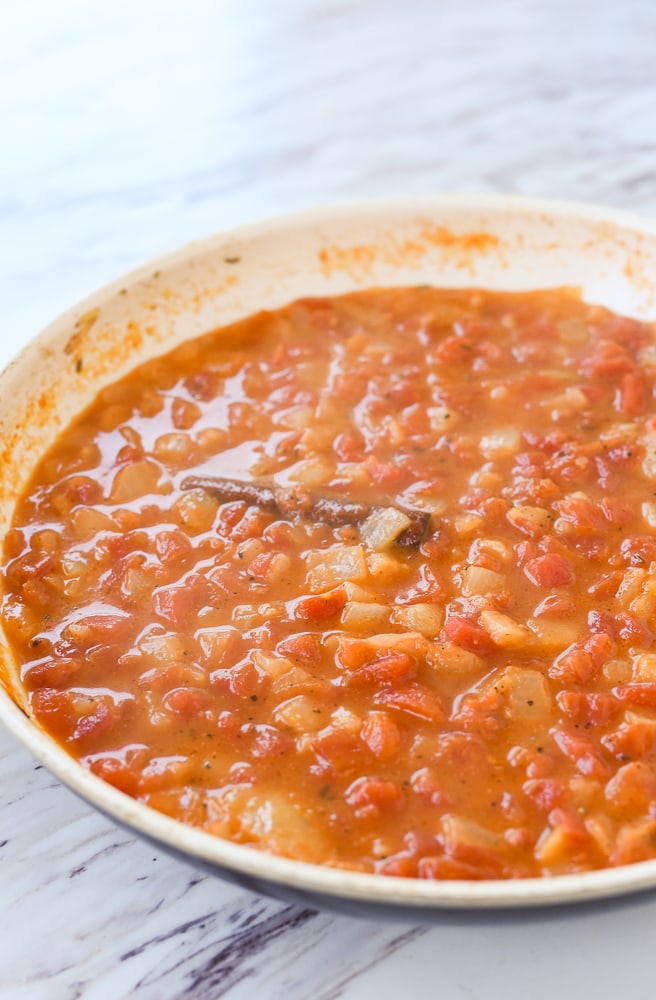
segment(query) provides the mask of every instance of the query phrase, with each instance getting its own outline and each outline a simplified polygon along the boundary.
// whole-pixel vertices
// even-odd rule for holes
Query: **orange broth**
[[[83,766],[151,807],[219,836],[301,860],[385,874],[438,879],[520,878],[597,869],[656,857],[656,345],[654,327],[583,303],[568,290],[516,294],[439,290],[423,286],[303,300],[191,341],[106,388],[39,462],[4,546],[2,614],[34,718]],[[247,489],[243,498],[225,494],[225,480]]]

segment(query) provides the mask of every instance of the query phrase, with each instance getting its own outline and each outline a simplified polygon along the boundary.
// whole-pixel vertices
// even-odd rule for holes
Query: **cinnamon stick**
[[[425,536],[430,519],[430,513],[395,505],[375,505],[359,502],[347,501],[334,497],[313,497],[301,488],[276,488],[214,476],[188,476],[182,481],[181,490],[202,489],[217,497],[222,502],[241,501],[285,517],[298,516],[332,526],[361,525],[371,514],[392,506],[410,518],[411,524],[396,538],[397,544],[407,547],[418,547]]]

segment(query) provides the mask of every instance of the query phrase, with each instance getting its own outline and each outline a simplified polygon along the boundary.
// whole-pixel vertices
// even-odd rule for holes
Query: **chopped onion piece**
[[[388,507],[373,512],[362,525],[361,536],[364,543],[370,548],[376,551],[383,551],[391,546],[402,532],[406,530],[412,523],[409,517],[401,511],[392,507]]]
[[[514,620],[509,616],[493,610],[487,610],[482,612],[480,617],[481,623],[496,644],[503,647],[515,647],[526,643],[532,636],[530,629]]]
[[[480,440],[479,449],[484,457],[491,460],[497,458],[507,457],[514,454],[519,450],[521,443],[521,436],[519,431],[515,428],[503,428],[492,433],[484,435]]]
[[[419,632],[428,638],[434,638],[439,633],[444,621],[444,608],[438,605],[426,603],[416,603],[416,604],[394,608],[391,617],[392,623],[403,627],[409,630]]]

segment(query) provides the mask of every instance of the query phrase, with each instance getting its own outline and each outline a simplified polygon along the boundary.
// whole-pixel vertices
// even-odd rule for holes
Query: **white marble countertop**
[[[61,309],[129,267],[193,237],[247,220],[311,204],[366,196],[446,190],[518,192],[597,201],[656,216],[656,5],[650,0],[403,0],[140,0],[82,4],[81,0],[23,0],[4,5],[0,43],[0,364]],[[158,1000],[387,998],[505,1000],[651,995],[656,898],[554,918],[469,925],[456,921],[432,928],[370,922],[308,911],[267,900],[200,874],[120,831],[58,784],[3,730],[0,734],[0,997],[10,1000],[119,1000],[125,996]]]

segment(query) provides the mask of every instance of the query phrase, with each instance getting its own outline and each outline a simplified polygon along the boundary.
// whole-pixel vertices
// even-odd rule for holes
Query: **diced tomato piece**
[[[28,665],[22,672],[22,681],[30,691],[40,688],[57,688],[64,685],[79,671],[82,666],[81,658],[62,656],[53,656]]]
[[[550,471],[553,476],[569,487],[576,485],[582,487],[596,476],[597,469],[594,458],[575,448],[571,448],[561,456],[555,456],[550,463]]]
[[[607,529],[607,519],[599,506],[585,495],[580,493],[574,493],[558,501],[554,505],[561,517],[578,529],[581,534],[594,533],[604,533]]]
[[[294,741],[274,726],[263,724],[257,724],[254,728],[255,735],[251,748],[251,752],[255,758],[266,759],[281,756],[289,750],[294,747]]]
[[[63,634],[76,648],[85,649],[100,643],[111,643],[124,641],[133,629],[133,621],[131,616],[124,612],[118,610],[111,612],[85,615],[77,618],[64,629]]]
[[[251,538],[261,538],[264,531],[271,521],[271,514],[258,508],[248,508],[237,524],[233,526],[230,532],[230,539],[234,542],[241,542]]]
[[[423,435],[429,432],[430,428],[430,421],[424,405],[420,404],[415,404],[404,409],[400,415],[399,421],[405,432],[409,435]]]
[[[19,557],[24,552],[26,543],[25,531],[17,527],[9,529],[5,535],[4,544],[4,550],[5,558],[8,562]]]
[[[619,413],[631,417],[639,415],[645,412],[649,397],[648,387],[644,377],[634,372],[627,372],[621,376],[618,388],[615,393],[614,406]]]
[[[189,719],[199,715],[211,707],[211,701],[208,692],[202,688],[186,687],[180,687],[166,694],[163,700],[164,704],[170,711]]]
[[[285,461],[293,457],[303,435],[301,431],[281,435],[274,449],[274,457],[279,460]]]
[[[79,505],[88,506],[100,502],[102,495],[102,489],[100,483],[88,476],[76,475],[67,478],[53,488],[50,498],[51,505],[60,513],[67,513],[74,507]]]
[[[388,688],[377,693],[374,697],[375,703],[391,708],[435,722],[443,722],[446,716],[440,698],[434,690],[419,682],[413,682],[401,688]]]
[[[140,461],[144,456],[144,449],[136,444],[134,443],[127,443],[116,453],[116,465],[126,465]]]
[[[202,413],[201,409],[194,403],[176,396],[173,400],[171,406],[171,418],[173,426],[178,430],[189,430],[200,417]]]
[[[340,638],[337,657],[338,664],[344,669],[349,671],[356,670],[372,659],[372,647],[370,643],[363,639]]]
[[[361,401],[365,393],[368,379],[367,375],[363,372],[353,373],[353,372],[339,374],[333,379],[332,388],[332,395],[334,399],[349,405],[355,405]]]
[[[457,880],[476,881],[494,879],[498,877],[498,868],[494,866],[477,865],[472,863],[445,855],[437,855],[433,856],[426,856],[420,859],[417,866],[417,873],[420,878],[439,880]]]
[[[429,565],[425,563],[420,568],[418,577],[408,586],[397,593],[394,601],[398,604],[412,604],[425,602],[428,598],[439,599],[445,595],[445,589],[438,579]]]
[[[301,662],[316,665],[320,663],[322,659],[321,637],[317,634],[307,632],[292,635],[278,643],[276,648],[278,652],[295,662]]]
[[[603,574],[599,579],[594,581],[588,588],[588,593],[592,596],[604,598],[614,597],[623,579],[624,575],[621,571],[611,571],[613,572]],[[603,627],[602,631],[609,631]]]
[[[230,767],[229,774],[231,783],[239,784],[252,785],[257,784],[257,775],[249,763],[240,761],[234,764]]]
[[[436,736],[436,745],[434,753],[434,759],[439,766],[441,773],[456,773],[460,776],[468,776],[473,777],[483,775],[489,771],[490,759],[489,752],[484,740],[479,734],[470,732],[447,731],[440,733]],[[486,711],[498,708],[500,703],[497,694],[492,691],[492,699],[484,696],[480,699]]]
[[[274,522],[266,527],[263,533],[262,538],[265,543],[272,546],[275,550],[279,551],[293,546],[294,542],[294,535],[292,526],[284,522]]]
[[[570,584],[574,579],[574,572],[570,561],[559,555],[553,554],[547,554],[536,558],[527,563],[524,571],[532,582],[539,586],[548,587],[556,587]]]
[[[572,808],[562,807],[557,807],[551,811],[548,818],[551,832],[557,834],[557,841],[553,855],[549,860],[548,866],[560,864],[589,858],[591,852],[596,854],[596,845],[581,818]],[[538,841],[538,850],[541,848]]]
[[[654,634],[645,623],[628,612],[620,612],[617,616],[617,630],[619,637],[626,641],[643,649],[651,647],[654,641]]]
[[[621,712],[621,703],[611,695],[598,692],[588,693],[569,691],[560,691],[557,696],[558,705],[564,711],[566,715],[579,725],[588,726],[604,726]]]
[[[507,495],[522,504],[537,506],[548,507],[555,501],[562,497],[562,490],[551,478],[547,477],[530,478],[515,476],[513,485]]]
[[[609,859],[611,866],[631,864],[654,859],[654,844],[656,840],[656,819],[653,814],[653,805],[649,818],[638,819],[621,827],[618,833],[615,847]]]
[[[295,617],[311,622],[322,623],[340,613],[346,602],[345,591],[341,587],[325,593],[302,598],[296,602],[294,609]]]
[[[543,778],[541,779],[531,779],[524,782],[522,786],[523,792],[543,811],[548,813],[550,811],[563,800],[567,789],[566,783],[562,780],[550,778]]]
[[[630,760],[642,756],[650,751],[654,744],[654,727],[647,722],[642,721],[631,724],[623,723],[618,729],[601,737],[601,742],[612,755],[618,760]]]
[[[627,444],[623,444],[612,448],[605,452],[605,457],[612,465],[615,472],[621,473],[634,465],[640,452]]]
[[[452,714],[451,721],[455,723],[469,734],[482,734],[493,735],[503,728],[505,724],[503,709],[500,697],[493,689],[484,693],[480,692],[465,694],[458,706],[457,711]]]
[[[637,682],[628,684],[619,685],[613,688],[613,694],[622,702],[641,707],[656,710],[656,683],[652,682]]]
[[[525,568],[526,565],[538,557],[540,551],[537,542],[533,540],[525,540],[515,544],[513,548],[517,564],[521,568]]]
[[[612,639],[607,632],[603,631],[580,643],[575,643],[571,645],[561,654],[548,669],[548,674],[551,678],[559,680],[564,683],[585,684],[592,680],[596,675],[601,667],[614,653],[616,646]]]
[[[186,390],[192,398],[204,402],[208,402],[216,396],[219,386],[219,377],[216,372],[208,371],[200,371],[186,378],[183,383]]]
[[[417,859],[411,854],[407,852],[399,852],[399,853],[384,859],[376,863],[375,869],[377,873],[390,877],[412,878],[417,876]]]
[[[576,611],[576,603],[571,599],[554,595],[550,595],[543,600],[535,609],[534,614],[535,617],[547,616],[556,618],[569,616]]]
[[[639,535],[637,536],[630,536],[624,539],[621,544],[620,549],[622,556],[628,561],[630,565],[641,567],[647,565],[656,559],[656,537],[649,535]]]
[[[351,429],[340,434],[335,440],[333,447],[338,458],[343,462],[353,462],[362,461],[364,454],[365,441],[361,433],[355,429]]]
[[[51,571],[55,567],[56,562],[53,556],[46,552],[33,550],[13,561],[6,571],[6,578],[11,585],[18,586],[30,579],[40,578]]]
[[[595,466],[597,473],[599,487],[605,491],[612,491],[618,488],[620,480],[618,473],[611,462],[607,461],[606,458],[597,457],[595,460]]]
[[[420,551],[423,555],[433,559],[438,559],[443,558],[446,553],[451,551],[451,543],[448,531],[440,531],[425,538],[420,547]]]
[[[607,637],[615,636],[642,648],[649,648],[653,643],[655,637],[646,624],[629,612],[619,612],[615,613],[594,611],[589,613],[588,620],[591,629],[595,632],[601,634],[605,633]]]
[[[91,737],[97,737],[110,728],[116,720],[116,715],[114,707],[103,701],[98,701],[95,710],[91,713],[80,718],[79,719],[72,734],[72,739],[76,741],[84,741]]]
[[[393,380],[389,390],[391,398],[398,407],[405,408],[419,403],[421,396],[420,386],[416,380],[421,374],[419,370],[415,368],[411,376],[407,374],[401,377],[398,377]]]
[[[155,594],[154,601],[155,613],[176,625],[180,625],[190,616],[195,604],[192,594],[183,587],[173,587],[160,590]]]
[[[218,515],[218,530],[222,536],[230,535],[238,523],[243,519],[246,508],[245,503],[240,501],[223,504],[220,508]]]
[[[634,517],[635,513],[631,505],[624,502],[615,497],[606,497],[601,501],[600,506],[605,516],[611,525],[618,527],[622,527],[629,523]]]
[[[504,353],[499,344],[491,340],[480,340],[478,346],[477,353],[477,357],[474,362],[473,369],[480,372],[489,370],[503,360]]]
[[[403,469],[397,465],[378,461],[369,456],[365,462],[365,466],[372,479],[376,484],[389,488],[401,485],[405,475]]]
[[[477,843],[472,843],[467,839],[454,840],[450,838],[448,843],[447,852],[448,856],[456,860],[464,862],[486,872],[486,878],[499,878],[508,867],[503,856],[505,844],[500,847],[501,854],[497,848],[484,846]]]
[[[453,805],[453,801],[444,788],[444,781],[440,776],[440,772],[435,768],[429,767],[425,767],[414,772],[410,780],[411,786],[414,792],[427,799],[434,805],[439,807],[447,808]]]
[[[514,458],[513,474],[518,474],[532,478],[542,475],[546,466],[546,457],[541,450],[535,450],[533,451],[522,451],[517,453]],[[531,435],[523,434],[526,440]]]
[[[227,710],[222,710],[217,717],[217,727],[224,732],[224,733],[233,737],[237,737],[237,735],[240,730],[240,726],[237,713]]]
[[[48,608],[52,604],[53,596],[53,592],[44,581],[37,579],[30,579],[23,585],[22,592],[22,597],[26,603],[35,607],[40,611]]]
[[[637,718],[633,721],[625,721],[614,731],[603,736],[600,741],[609,752],[618,760],[639,759],[650,752],[656,740],[656,720],[644,718]]]
[[[552,730],[553,737],[556,744],[564,755],[573,762],[579,771],[586,776],[606,781],[611,772],[609,764],[603,757],[597,744],[587,736],[559,728]]]
[[[165,564],[182,562],[190,557],[193,551],[191,544],[187,536],[180,531],[176,530],[164,530],[157,533],[155,541],[155,546],[156,552],[161,562]]]
[[[30,703],[33,713],[49,732],[64,741],[69,739],[74,729],[76,721],[72,706],[70,693],[66,691],[59,691],[49,688],[42,688],[31,694]]]
[[[139,533],[135,532],[126,527],[119,533],[103,533],[96,543],[101,551],[105,551],[111,556],[113,564],[117,563],[137,547],[146,543],[145,537]]]
[[[656,768],[650,763],[643,761],[632,761],[622,766],[606,785],[605,791],[606,799],[625,817],[632,815],[644,815],[656,800]]]
[[[191,621],[198,611],[205,605],[211,603],[214,596],[214,592],[211,582],[198,574],[190,574],[183,584],[159,589],[154,595],[154,608],[156,614],[180,628],[189,627]]]
[[[610,637],[616,636],[616,617],[609,612],[599,611],[590,611],[587,617],[588,626],[593,634],[605,634]]]
[[[377,658],[365,663],[352,675],[351,684],[359,685],[363,683],[379,686],[398,685],[415,677],[417,672],[417,664],[415,659],[408,654],[400,651],[383,652]]]
[[[401,745],[402,737],[400,729],[387,713],[381,712],[373,712],[368,715],[363,724],[361,732],[361,737],[371,752],[377,757],[384,760],[393,756]]]
[[[254,700],[263,695],[270,688],[271,678],[256,667],[254,663],[249,660],[243,660],[231,667],[218,669],[211,674],[211,683],[214,688],[231,691],[235,695],[243,699],[249,698]]]
[[[631,371],[635,368],[635,363],[628,353],[618,344],[613,341],[604,339],[599,341],[588,356],[581,361],[580,366],[581,373],[589,377],[611,378]]]
[[[449,336],[436,345],[434,349],[433,356],[435,361],[446,366],[461,364],[470,364],[472,360],[472,354],[477,344],[464,337],[454,336]]]
[[[533,448],[537,449],[538,454],[544,452],[550,454],[560,450],[567,441],[567,436],[561,431],[556,430],[547,433],[537,432],[529,429],[523,432],[523,436],[527,443]]]
[[[404,798],[403,794],[394,782],[370,777],[359,777],[346,790],[344,795],[346,803],[354,809],[355,815],[361,818],[372,818],[377,817],[386,812],[398,809],[402,805]]]
[[[311,743],[312,749],[320,765],[331,770],[334,774],[348,774],[358,769],[362,755],[362,743],[358,736],[348,730],[334,726],[330,726],[315,736]]]
[[[104,781],[131,796],[136,796],[139,788],[139,777],[126,763],[114,757],[104,757],[92,761],[89,765],[89,770]]]
[[[523,762],[525,766],[527,779],[536,780],[541,780],[551,776],[554,770],[555,752],[546,751],[544,747],[540,749],[537,748],[525,749]]]
[[[444,628],[445,635],[450,641],[464,649],[483,656],[492,652],[497,648],[487,631],[470,620],[451,613],[447,619]]]
[[[507,500],[501,497],[488,497],[483,499],[477,504],[477,508],[482,517],[488,522],[490,526],[497,525],[505,523],[506,516],[511,505]]]
[[[253,577],[256,581],[265,582],[267,581],[273,565],[277,558],[278,553],[274,552],[264,552],[256,556],[252,561],[248,567],[248,573],[249,577]]]
[[[611,314],[606,319],[604,330],[607,337],[619,343],[627,349],[636,352],[647,343],[652,343],[649,327],[637,320],[628,317]]]

